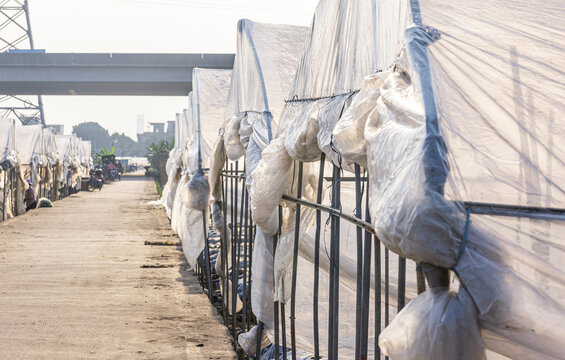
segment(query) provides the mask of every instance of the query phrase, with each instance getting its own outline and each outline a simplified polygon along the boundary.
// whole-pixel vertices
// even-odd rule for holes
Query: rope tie
[[[298,98],[298,95],[294,95],[290,100],[284,99],[285,103],[309,102],[312,102],[325,99],[331,99],[336,98],[342,96],[352,95],[360,91],[360,89],[358,89],[346,93],[330,95],[328,96],[317,97],[309,98]]]
[[[460,245],[456,262],[454,268],[458,263],[463,254],[466,247],[467,242],[468,230],[469,232],[470,219],[471,209],[467,207],[466,212],[466,221],[463,236]]]

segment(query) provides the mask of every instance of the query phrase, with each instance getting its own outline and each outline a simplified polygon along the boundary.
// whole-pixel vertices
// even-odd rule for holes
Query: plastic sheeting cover
[[[7,160],[15,164],[19,163],[19,159],[15,146],[15,130],[16,124],[15,120],[11,119],[4,118],[0,118],[0,162],[3,162]]]
[[[253,22],[249,20],[239,20],[237,30],[237,50],[235,59],[228,103],[226,113],[228,119],[237,114],[248,112],[255,112],[260,114],[265,110],[270,111],[273,120],[272,129],[274,134],[284,104],[283,100],[288,95],[304,45],[308,32],[308,27]],[[263,134],[263,138],[267,138],[267,134]]]
[[[225,114],[230,82],[232,70],[200,69],[196,68],[193,72],[194,91],[193,89],[194,103],[192,124],[189,128],[194,129],[195,140],[198,144],[198,156],[201,163],[198,168],[210,168],[210,156],[213,145],[218,135],[219,130],[223,123]]]
[[[564,113],[565,92],[561,68],[563,47],[556,40],[565,33],[555,9],[561,8],[556,2],[537,4],[500,1],[487,5],[478,1],[459,2],[456,6],[446,1],[421,1],[422,23],[414,7],[416,27],[407,27],[405,34],[409,62],[398,59],[397,66],[380,87],[381,95],[365,129],[371,178],[371,213],[378,236],[393,250],[412,258],[455,270],[463,287],[454,297],[457,307],[446,306],[446,319],[453,319],[459,344],[464,341],[465,328],[471,324],[472,310],[476,311],[483,341],[489,349],[513,358],[528,359],[557,359],[565,357],[564,339],[559,324],[565,323],[565,274],[560,266],[565,258],[562,216],[544,215],[537,211],[518,211],[516,206],[558,207],[563,201],[564,168],[560,157],[562,144],[557,139],[565,136],[565,127],[555,114]],[[384,331],[380,342],[393,359],[409,359],[416,349],[434,352],[438,344],[429,340],[409,345],[409,352],[397,352],[387,344],[401,345],[404,334],[419,326],[421,332],[429,323],[408,320],[417,307],[431,301],[418,299],[390,325],[397,331]],[[467,211],[461,201],[491,203],[478,213],[469,206]],[[454,348],[446,343],[441,355],[448,359]],[[473,302],[463,301],[467,293]]]

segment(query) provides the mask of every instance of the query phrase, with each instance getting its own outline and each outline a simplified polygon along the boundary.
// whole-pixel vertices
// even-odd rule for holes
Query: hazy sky
[[[245,18],[260,22],[293,24],[309,26],[318,0],[140,0],[29,0],[32,30],[36,48],[52,52],[128,52],[151,53],[234,53],[236,45],[236,24],[239,19]],[[144,114],[146,123],[173,120],[175,114],[185,108],[187,99],[183,97],[134,97],[76,96],[44,96],[44,105],[47,123],[65,125],[65,132],[69,133],[73,125],[86,121],[96,121],[111,131],[124,132],[135,139],[137,115]]]

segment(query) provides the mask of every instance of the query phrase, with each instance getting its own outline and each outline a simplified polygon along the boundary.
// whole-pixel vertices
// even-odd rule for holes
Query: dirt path
[[[153,182],[143,177],[124,177],[121,182],[106,186],[101,192],[89,193],[83,192],[55,203],[54,208],[36,210],[0,224],[0,359],[234,359],[229,334],[201,289],[195,276],[188,270],[181,249],[174,246],[147,246],[144,241],[179,241],[170,229],[168,220],[162,209],[146,205],[156,198]],[[141,267],[145,265],[167,267]]]

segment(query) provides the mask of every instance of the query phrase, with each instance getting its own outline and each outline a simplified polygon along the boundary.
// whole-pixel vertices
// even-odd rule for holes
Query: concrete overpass
[[[192,88],[192,70],[196,67],[204,68],[233,69],[234,54],[133,54],[119,53],[115,54],[75,53],[31,53],[0,53],[0,94],[11,95],[139,95],[186,96]]]

